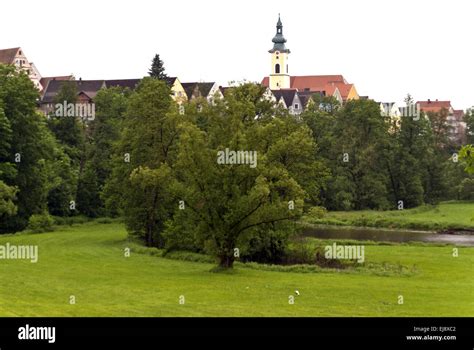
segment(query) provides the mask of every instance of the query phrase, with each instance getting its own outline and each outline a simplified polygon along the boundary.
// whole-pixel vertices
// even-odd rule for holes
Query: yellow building
[[[169,78],[169,84],[171,88],[173,100],[179,104],[181,104],[189,100],[188,99],[185,89],[177,77],[171,77],[173,78]]]

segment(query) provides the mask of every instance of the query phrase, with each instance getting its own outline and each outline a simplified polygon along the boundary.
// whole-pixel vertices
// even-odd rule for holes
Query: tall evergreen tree
[[[159,54],[156,54],[153,59],[151,67],[149,71],[149,75],[150,77],[166,81],[167,82],[168,77],[166,73],[165,72],[164,63],[160,58]]]

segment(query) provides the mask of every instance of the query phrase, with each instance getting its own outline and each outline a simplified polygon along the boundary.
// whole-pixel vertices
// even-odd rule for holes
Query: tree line
[[[258,84],[245,83],[227,90],[224,99],[209,103],[204,99],[195,99],[181,106],[173,101],[159,56],[147,77],[133,90],[117,88],[101,89],[94,100],[96,113],[94,120],[42,115],[37,111],[38,93],[26,75],[9,66],[0,66],[0,233],[20,231],[30,226],[33,220],[60,220],[82,215],[93,218],[102,216],[123,217],[129,233],[149,246],[209,253],[217,257],[221,268],[230,268],[236,259],[269,262],[275,262],[283,257],[289,238],[297,229],[295,223],[309,207],[320,206],[332,210],[347,210],[408,208],[449,199],[474,199],[474,176],[465,172],[471,153],[469,146],[461,151],[449,140],[445,113],[429,114],[419,119],[403,118],[395,126],[389,118],[381,116],[378,104],[370,100],[352,100],[341,106],[334,98],[314,96],[309,108],[300,116],[294,116],[264,97],[266,89]],[[225,150],[256,152],[258,166],[254,167],[244,164],[223,164],[217,161],[218,153]],[[64,84],[56,99],[58,103],[77,103],[77,92],[72,84]],[[469,143],[473,143],[474,117],[467,114]]]

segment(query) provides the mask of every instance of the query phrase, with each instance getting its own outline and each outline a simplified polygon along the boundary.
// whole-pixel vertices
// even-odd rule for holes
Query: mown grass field
[[[238,266],[234,273],[211,273],[212,264],[173,260],[132,251],[130,258],[124,257],[124,248],[129,245],[124,227],[118,223],[107,224],[90,223],[71,227],[62,227],[53,233],[0,236],[0,244],[39,245],[39,261],[35,264],[28,261],[0,260],[0,316],[474,316],[474,248],[459,248],[459,257],[453,258],[451,246],[383,245],[366,245],[365,250],[366,262],[399,264],[417,270],[412,274],[393,274],[383,276],[367,273],[322,272],[316,273],[276,272]],[[287,302],[297,289],[301,296],[296,296],[294,306]],[[404,305],[398,305],[398,295],[404,295]],[[71,294],[76,297],[76,305],[69,304]],[[179,296],[185,296],[185,305],[179,305]]]
[[[322,219],[316,221],[315,223],[337,225],[360,226],[399,228],[421,229],[432,230],[455,229],[474,229],[474,202],[464,202],[455,201],[451,202],[444,202],[434,206],[429,205],[411,209],[388,211],[378,211],[370,210],[362,211],[330,212]]]

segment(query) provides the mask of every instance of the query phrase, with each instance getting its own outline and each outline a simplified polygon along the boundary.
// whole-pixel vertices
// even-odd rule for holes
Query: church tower
[[[269,79],[269,85],[271,90],[286,89],[290,88],[290,77],[288,69],[288,58],[290,50],[285,47],[286,40],[283,35],[283,26],[279,15],[278,21],[276,26],[277,30],[276,34],[272,40],[274,44],[273,48],[269,52],[271,55],[271,73]]]

